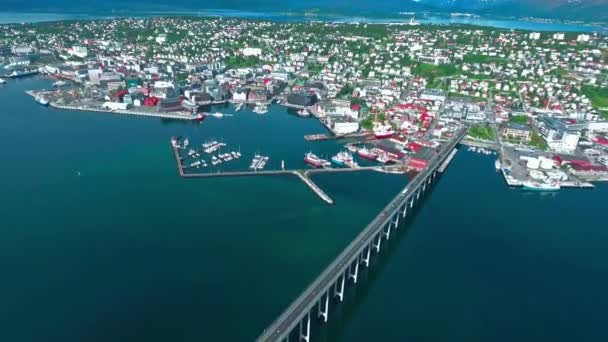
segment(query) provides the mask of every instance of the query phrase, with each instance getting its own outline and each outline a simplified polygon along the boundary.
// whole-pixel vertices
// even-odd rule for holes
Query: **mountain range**
[[[155,10],[171,9],[178,10],[228,9],[252,11],[303,11],[314,9],[336,13],[341,12],[352,15],[362,15],[371,14],[378,15],[412,11],[416,12],[427,11],[444,13],[457,12],[506,17],[534,17],[601,22],[608,22],[608,0],[372,0],[228,0],[182,0],[178,1],[162,0],[109,0],[90,2],[83,2],[79,0],[54,0],[51,5],[48,0],[3,0],[0,9],[8,11],[76,12],[92,12],[114,10],[128,11],[140,9]]]

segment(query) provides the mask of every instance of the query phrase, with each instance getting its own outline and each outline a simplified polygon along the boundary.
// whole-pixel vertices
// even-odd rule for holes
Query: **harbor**
[[[595,187],[592,183],[582,180],[570,173],[568,167],[562,167],[556,159],[549,154],[521,148],[503,146],[498,157],[495,162],[496,169],[502,176],[506,184],[510,187],[519,187],[529,191],[557,191],[563,188],[568,188],[591,189]],[[469,149],[474,152],[485,150],[473,147]],[[489,150],[481,153],[490,154]]]
[[[173,137],[170,142],[176,165],[179,176],[183,178],[207,178],[230,177],[238,177],[295,175],[301,180],[321,199],[328,204],[334,204],[334,201],[318,186],[314,182],[311,178],[312,175],[322,173],[331,173],[373,171],[388,173],[404,174],[404,165],[377,166],[338,168],[333,168],[326,164],[322,168],[306,169],[285,169],[284,167],[278,170],[263,170],[270,157],[256,154],[248,170],[225,171],[217,170],[213,172],[199,172],[190,170],[204,168],[208,166],[205,160],[199,159],[202,155],[190,146],[190,142],[187,138],[177,137]],[[215,142],[209,143],[205,143],[201,151],[209,154],[215,152],[227,144]],[[240,152],[234,152],[234,156],[240,156]],[[191,161],[185,164],[183,163],[188,158]],[[182,151],[188,151],[186,155],[182,155]],[[214,156],[214,161],[218,159]]]

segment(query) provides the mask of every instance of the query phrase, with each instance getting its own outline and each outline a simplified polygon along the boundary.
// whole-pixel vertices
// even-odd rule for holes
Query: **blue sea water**
[[[315,180],[337,203],[328,207],[295,178],[283,177],[198,180],[178,178],[168,142],[170,136],[183,135],[198,143],[217,136],[234,146],[240,143],[243,154],[249,157],[257,150],[296,166],[306,149],[328,154],[340,148],[332,143],[305,143],[301,136],[324,130],[314,119],[302,119],[276,106],[263,117],[245,110],[225,119],[207,118],[202,125],[116,115],[60,111],[39,106],[22,91],[51,85],[48,79],[28,78],[1,85],[0,139],[5,143],[0,153],[1,220],[0,233],[0,341],[250,341],[262,331],[408,181],[402,176],[371,173],[316,176]],[[564,190],[549,195],[507,188],[493,167],[494,157],[462,151],[410,219],[373,260],[370,271],[363,272],[357,287],[348,289],[345,304],[332,306],[328,325],[314,324],[314,341],[573,341],[607,341],[604,315],[608,300],[604,290],[608,285],[608,233],[605,212],[608,187],[603,184],[592,190]]]

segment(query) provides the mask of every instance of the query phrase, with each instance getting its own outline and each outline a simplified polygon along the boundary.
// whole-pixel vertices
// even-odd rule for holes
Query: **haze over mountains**
[[[55,0],[51,2],[47,0],[4,0],[0,6],[0,10],[12,11],[72,12],[113,11],[136,11],[176,10],[229,9],[251,11],[286,11],[290,10],[301,11],[312,9],[320,9],[322,13],[328,11],[336,13],[340,12],[351,15],[364,15],[369,14],[378,15],[412,11],[427,11],[448,13],[453,12],[463,12],[495,16],[536,17],[591,21],[608,21],[608,0],[373,0],[310,0],[306,1],[296,0],[181,0],[177,1],[163,0],[111,0],[97,1],[93,3],[76,0]]]

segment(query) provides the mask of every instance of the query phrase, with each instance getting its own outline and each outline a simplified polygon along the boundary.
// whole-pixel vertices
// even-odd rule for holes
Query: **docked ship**
[[[268,110],[267,106],[259,104],[254,108],[253,112],[257,113],[258,114],[264,114],[268,112]]]
[[[310,112],[309,111],[305,109],[300,109],[302,110],[298,110],[297,112],[299,116],[306,117],[310,116]]]
[[[23,77],[27,76],[34,75],[38,74],[40,72],[37,70],[31,70],[26,69],[22,70],[16,70],[14,71],[6,77],[12,78],[16,78]]]
[[[353,158],[352,154],[347,151],[342,151],[335,155],[331,158],[331,162],[339,166],[343,166],[348,162],[353,160]]]
[[[39,95],[35,97],[35,100],[40,104],[44,106],[45,106],[49,105],[49,100]]]
[[[306,154],[305,155],[304,162],[316,168],[325,167],[331,165],[331,163],[317,156],[311,152],[310,152]]]
[[[203,114],[199,113],[194,116],[194,120],[197,121],[201,122],[202,121],[206,118],[206,114]]]
[[[386,164],[393,162],[393,160],[389,158],[386,154],[379,154],[377,158],[377,160],[379,163]]]
[[[376,139],[386,139],[392,137],[395,133],[390,126],[381,126],[374,128],[373,132]]]
[[[556,182],[549,183],[545,183],[530,181],[526,182],[523,182],[523,186],[524,190],[535,191],[556,191],[561,189],[560,184]]]
[[[224,117],[224,114],[220,112],[215,112],[217,113],[210,114],[215,117],[220,118]]]
[[[357,153],[360,157],[373,161],[377,161],[376,160],[378,156],[370,150],[364,147],[358,150]]]

